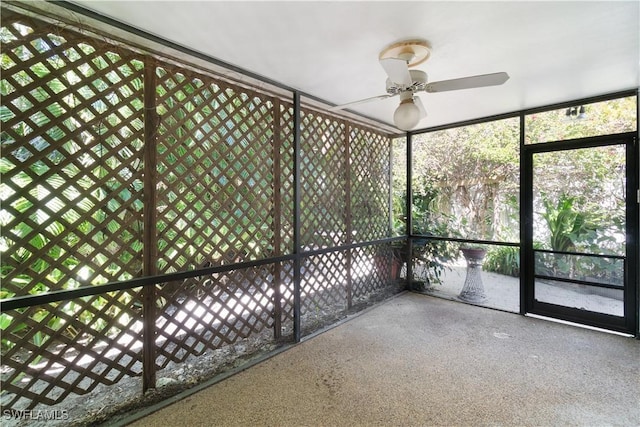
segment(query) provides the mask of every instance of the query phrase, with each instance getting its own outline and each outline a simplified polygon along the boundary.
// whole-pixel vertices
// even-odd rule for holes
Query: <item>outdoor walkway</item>
[[[271,426],[440,425],[454,426],[501,425],[535,426],[548,425],[601,425],[636,426],[640,424],[640,344],[637,340],[412,293],[403,293],[324,333],[314,337],[251,368],[175,403],[133,424],[137,426],[240,426],[267,425]]]
[[[623,316],[624,310],[622,296],[622,291],[592,288],[587,290],[580,286],[564,283],[546,283],[538,281],[536,285],[536,298],[541,301],[602,313]],[[487,300],[479,305],[517,313],[520,311],[520,278],[483,271],[481,274]],[[462,258],[448,265],[442,274],[442,284],[433,285],[427,292],[432,295],[444,298],[456,300],[464,285],[466,274],[466,263]],[[596,291],[602,294],[591,293]]]

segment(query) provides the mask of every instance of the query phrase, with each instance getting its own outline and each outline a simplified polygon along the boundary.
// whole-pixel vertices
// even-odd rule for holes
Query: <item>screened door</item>
[[[635,300],[637,282],[636,249],[637,207],[635,183],[638,172],[633,138],[619,139],[607,137],[529,146],[525,151],[525,170],[528,176],[526,201],[528,214],[525,233],[525,275],[526,311],[528,312],[625,332],[633,332],[637,314]]]

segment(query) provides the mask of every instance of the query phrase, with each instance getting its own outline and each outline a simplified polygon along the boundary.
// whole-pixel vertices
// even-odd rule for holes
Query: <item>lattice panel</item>
[[[280,252],[275,255],[289,254],[294,252],[293,234],[294,204],[294,186],[295,186],[293,173],[294,165],[294,137],[293,133],[294,119],[293,117],[294,113],[292,104],[280,103],[279,140],[279,149],[274,151],[274,160],[276,172],[279,171],[279,180],[278,185],[274,185],[275,197],[274,203],[280,203],[280,222],[279,227],[275,227],[280,233]]]
[[[302,149],[301,164],[301,243],[307,249],[334,246],[347,243],[346,228],[346,161],[345,124],[330,117],[317,113],[303,110],[302,119],[301,145]]]
[[[141,267],[142,200],[142,147],[143,115],[141,62],[73,34],[36,20],[28,20],[3,9],[0,37],[2,44],[1,114],[2,132],[0,138],[2,146],[0,197],[2,202],[1,221],[3,229],[0,245],[2,249],[2,277],[3,297],[40,293],[45,291],[130,278],[138,275]]]
[[[117,292],[22,310],[3,312],[3,321],[10,321],[2,333],[2,409],[31,409],[38,403],[52,405],[61,402],[70,394],[87,394],[100,384],[113,385],[126,376],[140,376],[142,369],[141,353],[142,345],[142,323],[141,308],[138,304],[140,289]]]
[[[188,75],[177,69],[157,67],[159,128],[158,135],[158,228],[159,264],[160,272],[175,271],[196,268],[204,263],[229,263],[265,257],[273,254],[273,231],[274,165],[273,158],[274,110],[272,101],[268,97],[222,85],[205,76]]]
[[[158,333],[156,341],[158,366],[165,367],[170,361],[181,362],[191,355],[200,355],[209,349],[216,349],[262,331],[273,326],[273,287],[274,279],[270,268],[266,266],[232,271],[224,274],[216,274],[198,279],[190,279],[178,284],[172,283],[161,287],[158,295],[161,306],[158,313],[156,325]]]
[[[366,241],[384,238],[390,236],[390,215],[389,211],[390,189],[390,139],[383,135],[364,128],[350,127],[351,200],[351,210],[353,234],[353,241]]]
[[[312,329],[325,322],[330,323],[338,315],[347,309],[347,292],[346,263],[345,252],[332,252],[327,254],[308,257],[303,259],[301,275],[302,279],[301,286],[301,313],[303,329]]]
[[[0,33],[2,63],[0,120],[1,129],[0,242],[3,298],[134,278],[142,273],[143,198],[144,66],[141,56],[94,39],[3,9]],[[156,110],[158,114],[156,196],[158,266],[160,274],[292,253],[294,213],[294,113],[292,104],[171,65],[154,66]],[[29,409],[40,403],[51,405],[61,402],[70,394],[97,393],[96,385],[111,385],[128,376],[142,374],[142,312],[140,288],[2,313],[2,409]],[[301,131],[301,204],[302,242],[305,249],[349,243],[347,217],[350,208],[357,240],[385,237],[388,229],[388,212],[379,208],[388,201],[387,138],[372,131],[351,126],[347,137],[347,123],[315,112],[303,111]],[[156,330],[157,365],[161,368],[248,337],[264,336],[266,329],[277,328],[286,336],[293,333],[294,263],[283,263],[243,269],[158,286]],[[351,290],[347,289],[346,252],[336,252],[305,258],[302,268],[302,323],[306,331],[327,324],[346,312],[348,295],[358,299],[384,287],[384,273],[374,247],[351,251]],[[354,182],[347,183],[349,169]],[[347,138],[351,155],[347,157]]]
[[[384,244],[357,248],[352,250],[351,272],[352,290],[352,296],[354,300],[376,293],[393,285],[391,282],[391,271],[392,251],[389,245]]]

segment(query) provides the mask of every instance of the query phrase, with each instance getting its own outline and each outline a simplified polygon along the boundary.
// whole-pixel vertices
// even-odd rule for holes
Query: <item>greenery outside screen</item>
[[[532,114],[525,116],[525,144],[529,144],[558,141],[627,132],[637,131],[637,96],[622,98],[581,105],[579,104],[572,107]]]
[[[415,135],[413,142],[413,230],[415,234],[482,240],[517,242],[519,238],[519,119],[515,117],[507,119]]]

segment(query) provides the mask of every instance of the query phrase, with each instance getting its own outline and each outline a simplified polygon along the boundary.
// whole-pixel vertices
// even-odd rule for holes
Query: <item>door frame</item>
[[[529,313],[640,336],[638,320],[638,313],[640,305],[638,285],[639,265],[638,259],[639,231],[639,200],[640,196],[638,188],[639,174],[638,134],[634,132],[620,134],[591,137],[570,140],[521,145],[521,201],[520,205],[521,227],[521,276],[520,280],[521,314]],[[624,317],[586,311],[554,304],[535,301],[534,288],[533,212],[533,154],[598,147],[611,145],[626,145],[626,241],[624,291]]]

